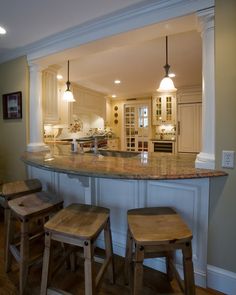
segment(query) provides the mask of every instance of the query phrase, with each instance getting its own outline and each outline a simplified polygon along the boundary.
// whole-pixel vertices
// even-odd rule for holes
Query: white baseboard
[[[225,270],[211,265],[207,265],[207,287],[218,291],[228,295],[235,295],[236,293],[236,273]]]

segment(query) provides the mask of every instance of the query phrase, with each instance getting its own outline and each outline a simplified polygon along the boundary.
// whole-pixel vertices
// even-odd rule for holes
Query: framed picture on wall
[[[22,94],[19,90],[19,92],[17,92],[6,94],[3,95],[2,104],[3,102],[3,119],[21,119],[22,117]]]

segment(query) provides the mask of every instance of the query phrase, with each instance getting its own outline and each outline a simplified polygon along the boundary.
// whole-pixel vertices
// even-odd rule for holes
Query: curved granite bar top
[[[28,165],[57,172],[87,176],[108,178],[127,179],[152,180],[201,178],[223,176],[228,174],[222,171],[202,169],[197,169],[194,167],[195,163],[195,156],[187,154],[185,155],[176,155],[161,153],[142,153],[134,157],[127,157],[129,158],[96,155],[91,153],[71,153],[69,145],[52,144],[50,146],[50,151],[32,152],[25,152],[22,157],[23,162]]]

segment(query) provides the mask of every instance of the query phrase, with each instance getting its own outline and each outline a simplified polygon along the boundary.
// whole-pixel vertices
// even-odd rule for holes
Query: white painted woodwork
[[[42,72],[42,87],[43,115],[43,120],[44,124],[58,123],[59,121],[59,116],[58,95],[58,89],[57,84],[58,86],[57,75],[57,69],[50,67]]]
[[[214,39],[214,8],[210,8],[208,9],[197,13],[202,40],[202,107],[202,145],[201,152],[197,156],[195,163],[196,168],[204,168],[215,169],[215,78],[214,80],[215,75],[214,58],[215,58]]]
[[[178,122],[177,127],[178,131],[177,136],[178,152],[191,152],[196,153],[200,152],[201,148],[201,134],[202,128],[201,124],[202,118],[202,103],[190,103],[186,104],[178,104]]]
[[[166,94],[162,93],[154,92],[152,98],[152,124],[155,125],[160,125],[164,123],[167,124],[171,124],[175,125],[176,123],[176,94],[170,93],[171,94],[164,93]],[[167,101],[170,100],[169,102]]]
[[[72,89],[76,102],[72,103],[71,106],[71,116],[79,114],[79,115],[84,114],[90,115],[94,114],[95,116],[103,118],[104,122],[106,119],[106,103],[105,94],[97,92],[81,86],[74,84],[73,83],[72,88]]]
[[[30,87],[29,120],[29,142],[27,146],[27,151],[38,151],[47,149],[47,147],[43,141],[43,120],[42,97],[42,69],[36,64],[30,64]]]
[[[132,103],[128,103],[124,105],[124,120],[123,118],[124,126],[124,140],[125,150],[130,151],[150,151],[150,143],[149,139],[151,136],[151,106],[149,101],[136,101]]]
[[[190,85],[192,86],[187,86],[179,88],[177,92],[177,104],[186,103],[201,103],[202,101],[202,89],[201,85]]]
[[[28,166],[28,176],[31,178],[38,178],[42,181],[44,189],[57,194],[58,199],[63,199],[65,206],[73,202],[89,203],[110,208],[111,212],[111,223],[114,253],[124,256],[125,252],[125,248],[127,224],[127,209],[151,206],[170,206],[176,209],[187,223],[193,232],[193,258],[196,284],[203,287],[206,287],[207,259],[207,245],[209,194],[209,178],[169,180],[151,181],[84,177],[78,175],[59,173],[30,166]],[[152,259],[145,262],[151,267],[165,271],[164,264],[162,259]],[[176,254],[176,263],[181,275],[182,271],[181,253]],[[103,239],[101,235],[98,245],[103,246]]]

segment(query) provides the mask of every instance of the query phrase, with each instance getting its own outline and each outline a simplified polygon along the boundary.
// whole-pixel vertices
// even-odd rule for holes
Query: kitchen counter
[[[180,213],[193,232],[193,259],[196,285],[206,288],[207,268],[208,212],[210,195],[215,190],[211,188],[219,176],[226,176],[225,172],[213,170],[195,169],[195,155],[180,155],[160,153],[144,153],[138,154],[130,152],[124,152],[104,151],[105,156],[91,153],[78,154],[70,152],[70,145],[60,144],[50,144],[50,152],[27,152],[22,155],[22,160],[26,163],[29,178],[37,178],[41,180],[44,189],[48,190],[59,199],[63,199],[65,206],[74,203],[82,203],[108,207],[110,209],[111,219],[112,236],[114,253],[124,256],[125,252],[127,225],[127,209],[160,206],[170,206]],[[165,272],[165,264],[163,260],[149,259],[144,264]],[[177,267],[181,276],[183,269],[181,265],[182,256],[177,252],[175,259]],[[101,238],[97,245],[103,248],[104,242]],[[210,177],[217,177],[211,182]]]
[[[195,163],[195,156],[187,154],[185,155],[180,155],[160,153],[141,153],[133,157],[105,156],[86,153],[72,153],[70,150],[70,146],[59,144],[50,144],[50,152],[25,152],[22,157],[22,160],[27,164],[37,167],[58,172],[81,175],[82,176],[89,176],[110,178],[129,179],[157,180],[162,179],[187,179],[196,178],[215,177],[227,175],[225,172],[215,170],[197,169],[194,167]]]

